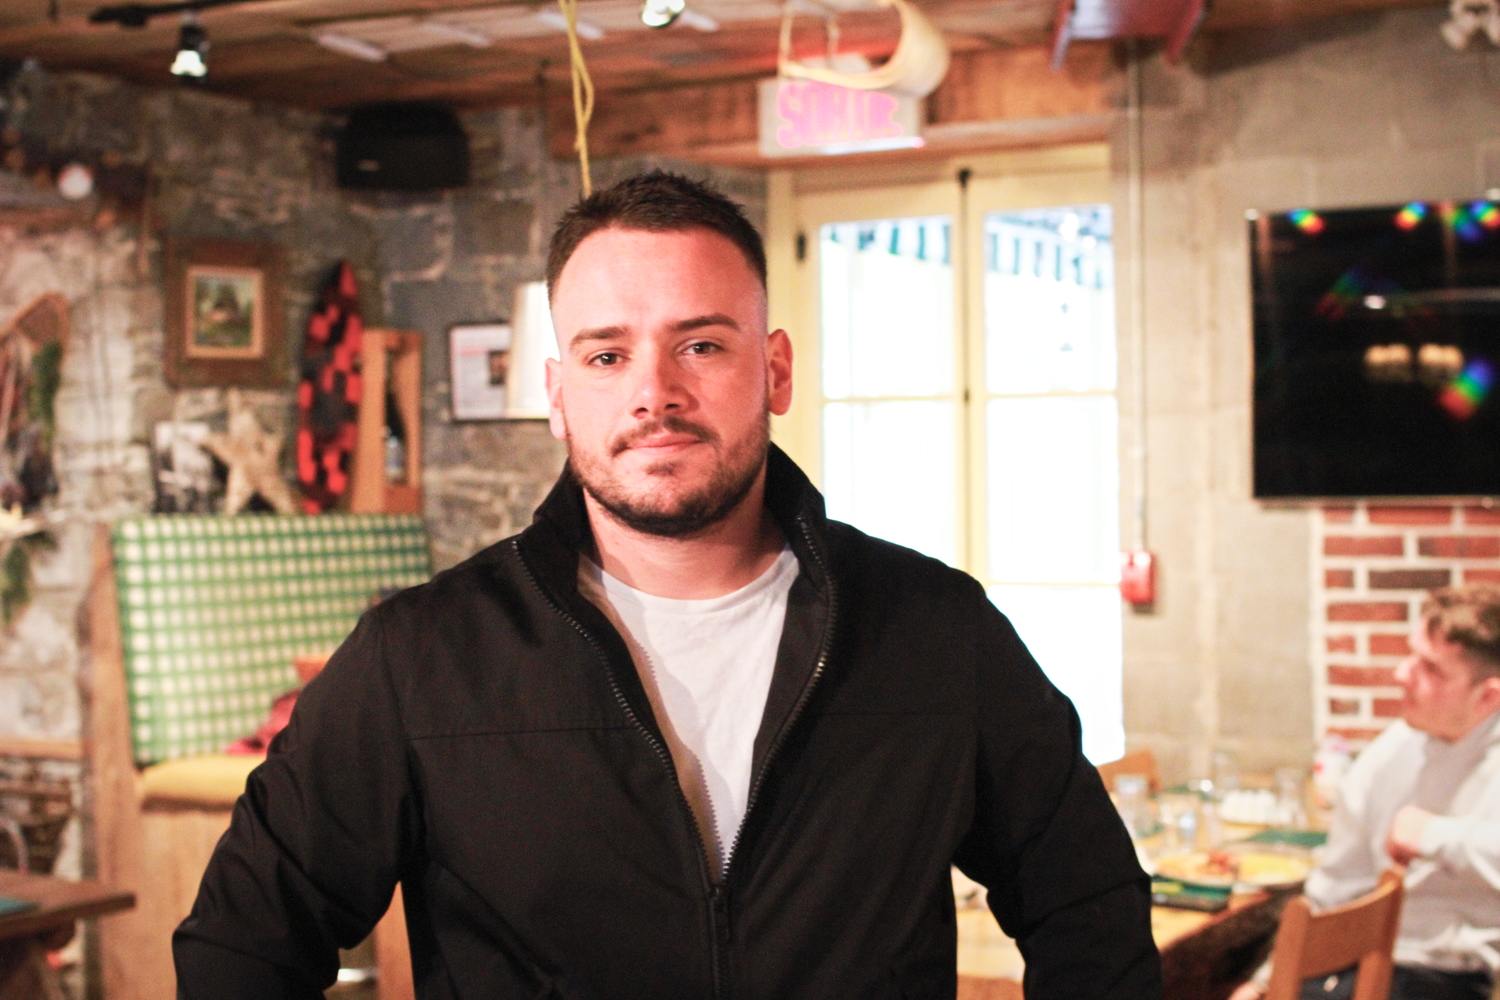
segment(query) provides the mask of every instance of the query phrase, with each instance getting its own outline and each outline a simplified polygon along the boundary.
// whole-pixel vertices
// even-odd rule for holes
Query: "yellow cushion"
[[[209,754],[170,761],[147,767],[141,773],[142,801],[149,802],[154,800],[209,807],[230,807],[244,790],[247,777],[265,758],[259,755]]]

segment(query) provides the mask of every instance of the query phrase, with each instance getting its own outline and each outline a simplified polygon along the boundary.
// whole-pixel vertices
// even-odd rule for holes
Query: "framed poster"
[[[506,417],[507,384],[510,374],[512,331],[509,324],[454,325],[449,331],[452,402],[451,411],[453,420],[497,420]]]
[[[167,248],[166,279],[167,337],[165,370],[169,384],[179,387],[225,385],[274,387],[288,384],[290,377],[284,354],[284,253],[280,247],[270,244],[219,241],[170,242]]]

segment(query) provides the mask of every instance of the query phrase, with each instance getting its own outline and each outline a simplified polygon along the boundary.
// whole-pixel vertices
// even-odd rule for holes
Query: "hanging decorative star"
[[[229,393],[228,434],[210,434],[204,442],[204,446],[229,466],[229,475],[223,511],[225,515],[237,514],[248,504],[252,496],[258,495],[280,514],[291,514],[297,510],[297,502],[281,474],[278,461],[281,445],[279,438],[264,429],[239,391],[232,388]]]

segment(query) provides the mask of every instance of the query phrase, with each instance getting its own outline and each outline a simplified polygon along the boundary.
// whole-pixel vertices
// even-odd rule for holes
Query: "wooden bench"
[[[333,649],[349,634],[362,611],[384,591],[421,583],[430,575],[429,541],[421,519],[404,515],[327,515],[312,517],[163,517],[126,520],[97,534],[88,611],[88,733],[98,877],[137,896],[137,909],[99,926],[103,994],[112,1000],[170,1000],[176,993],[170,934],[191,908],[206,864],[259,757],[225,755],[217,751],[260,726],[275,696],[298,686],[293,656]],[[385,1000],[412,995],[399,893],[377,936]]]

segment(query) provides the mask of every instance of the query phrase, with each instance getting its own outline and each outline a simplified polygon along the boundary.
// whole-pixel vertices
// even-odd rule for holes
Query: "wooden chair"
[[[1155,794],[1161,790],[1161,782],[1158,764],[1154,752],[1148,748],[1128,753],[1120,759],[1096,766],[1097,770],[1107,790],[1112,791],[1115,777],[1122,774],[1138,774],[1146,777],[1150,793]]]
[[[1359,965],[1353,1000],[1386,1000],[1392,973],[1392,955],[1404,894],[1404,870],[1394,866],[1383,873],[1375,890],[1350,903],[1315,915],[1304,896],[1293,898],[1284,908],[1272,956],[1273,970],[1265,1000],[1296,1000],[1305,978],[1329,975]]]
[[[177,993],[170,944],[172,931],[191,909],[202,875],[248,774],[261,758],[215,753],[233,735],[253,730],[273,695],[296,685],[295,653],[331,649],[347,635],[367,600],[382,589],[419,583],[431,574],[426,531],[418,518],[363,515],[296,517],[200,518],[131,519],[96,535],[88,619],[89,695],[88,736],[98,877],[137,896],[137,908],[98,927],[102,993],[111,1000],[163,1000]],[[375,934],[380,1000],[409,1000],[413,992],[400,892]],[[260,685],[260,691],[232,701],[219,701],[212,678],[227,675],[226,665],[197,660],[199,645],[212,652],[235,642],[254,643],[252,666],[240,668],[240,680]],[[229,595],[209,593],[220,586],[237,587],[227,628],[247,632],[213,631],[204,600],[223,607]],[[229,568],[213,546],[232,543],[240,559]],[[175,674],[141,661],[148,650],[159,660],[170,656]],[[219,713],[221,704],[240,717],[194,716],[193,712]],[[196,638],[174,619],[174,612],[200,630]]]

